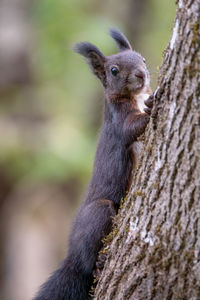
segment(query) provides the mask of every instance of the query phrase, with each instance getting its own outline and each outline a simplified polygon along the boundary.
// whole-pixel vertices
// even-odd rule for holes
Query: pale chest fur
[[[146,106],[144,102],[146,100],[149,98],[149,94],[144,92],[141,92],[141,93],[135,96],[135,99],[137,103],[137,105],[139,109],[143,114],[144,112],[144,108],[146,108]]]
[[[151,87],[147,86],[139,93],[140,94],[134,95],[134,106],[136,102],[137,107],[141,113],[145,113],[144,109],[148,107],[144,104],[145,99],[146,101],[152,93]],[[134,141],[130,147],[132,154],[132,161],[133,167],[132,171],[134,171],[137,166],[140,155],[143,150],[143,143],[140,141]]]
[[[150,86],[149,88],[145,87],[141,92],[134,97],[136,102],[137,106],[141,113],[145,113],[144,109],[147,108],[147,107],[144,102],[146,100],[147,100],[152,93]],[[134,164],[136,166],[138,162],[138,160],[143,149],[143,143],[140,141],[135,141],[137,142],[133,142],[132,146],[131,144],[131,148]]]

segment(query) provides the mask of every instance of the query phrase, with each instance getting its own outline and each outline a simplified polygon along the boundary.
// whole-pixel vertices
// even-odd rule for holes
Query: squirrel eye
[[[119,71],[117,67],[112,67],[111,70],[112,75],[115,76],[119,73]]]
[[[143,62],[146,63],[145,57],[144,59],[143,57]]]

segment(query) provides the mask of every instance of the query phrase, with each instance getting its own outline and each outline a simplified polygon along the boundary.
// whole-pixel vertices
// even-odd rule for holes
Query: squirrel
[[[86,42],[81,42],[75,45],[74,50],[79,54],[85,57],[93,72],[100,80],[103,85],[105,94],[105,100],[104,119],[100,135],[95,158],[92,177],[89,184],[84,200],[80,207],[73,223],[69,240],[69,245],[68,254],[61,265],[42,286],[34,300],[83,300],[92,299],[89,294],[90,288],[93,282],[93,273],[99,250],[102,246],[102,238],[112,230],[112,220],[119,208],[121,199],[125,197],[130,183],[130,179],[132,172],[136,165],[138,154],[141,150],[138,140],[139,136],[144,133],[146,127],[150,119],[150,115],[153,104],[153,97],[150,85],[150,76],[143,57],[138,53],[133,50],[127,38],[118,29],[110,29],[110,35],[115,41],[119,49],[118,53],[111,56],[104,56],[102,52],[93,44]]]

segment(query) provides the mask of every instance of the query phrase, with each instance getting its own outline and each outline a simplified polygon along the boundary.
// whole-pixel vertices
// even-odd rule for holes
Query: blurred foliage
[[[5,101],[1,101],[0,144],[0,163],[15,180],[23,180],[32,182],[46,180],[63,181],[70,177],[78,177],[82,182],[86,183],[91,172],[96,145],[98,128],[101,120],[103,103],[103,93],[100,84],[89,71],[83,59],[72,51],[73,44],[81,40],[88,40],[97,45],[106,55],[116,52],[115,45],[107,33],[109,27],[119,27],[126,33],[123,23],[123,7],[129,5],[130,1],[116,0],[100,1],[84,0],[44,0],[33,2],[30,14],[31,36],[31,62],[33,73],[33,80],[30,85],[19,89],[13,89],[3,96]],[[162,54],[168,42],[171,32],[175,10],[175,4],[166,0],[149,0],[147,3],[148,9],[142,24],[139,43],[134,47],[146,57],[153,80],[153,87],[155,88],[158,68],[162,60]]]

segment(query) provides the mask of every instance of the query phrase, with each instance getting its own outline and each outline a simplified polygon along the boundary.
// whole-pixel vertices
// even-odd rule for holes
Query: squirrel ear
[[[111,37],[115,40],[120,51],[128,50],[132,50],[132,48],[128,40],[125,36],[125,35],[121,33],[118,29],[110,29],[110,33]]]
[[[92,72],[101,80],[104,86],[106,85],[106,81],[105,68],[104,66],[106,59],[105,57],[99,49],[94,45],[90,43],[86,42],[79,42],[81,43],[77,43],[74,47],[74,50],[75,52],[80,54],[86,58],[88,63],[91,68]]]

